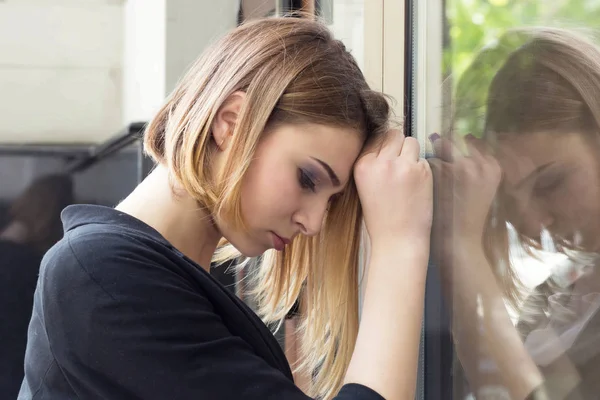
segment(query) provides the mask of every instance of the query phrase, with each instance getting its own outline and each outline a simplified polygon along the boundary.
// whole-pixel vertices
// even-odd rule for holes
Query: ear
[[[236,91],[229,96],[221,106],[217,112],[212,124],[212,134],[217,146],[221,150],[225,150],[230,142],[230,137],[232,134],[246,97],[245,93],[241,91]]]

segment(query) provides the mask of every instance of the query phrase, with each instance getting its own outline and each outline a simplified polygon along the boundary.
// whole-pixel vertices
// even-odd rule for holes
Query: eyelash
[[[314,181],[306,171],[300,168],[298,171],[299,181],[301,188],[310,190],[314,192],[316,191],[316,185]]]
[[[550,192],[556,188],[562,183],[563,177],[564,176],[557,176],[547,180],[541,184],[538,183],[535,187],[536,192],[544,194]]]

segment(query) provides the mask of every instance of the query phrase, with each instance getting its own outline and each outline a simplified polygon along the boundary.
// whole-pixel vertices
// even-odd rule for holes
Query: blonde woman
[[[585,36],[570,30],[547,28],[530,28],[511,31],[500,43],[518,43],[495,75],[489,88],[483,139],[467,136],[468,158],[453,150],[449,141],[435,140],[435,146],[442,158],[432,163],[440,191],[439,235],[452,235],[452,241],[440,240],[438,259],[448,292],[452,294],[456,348],[472,389],[480,397],[493,386],[508,392],[511,399],[585,400],[598,398],[600,389],[600,224],[600,48]],[[507,223],[513,226],[516,234],[512,242],[531,254],[542,247],[542,232],[547,232],[556,251],[568,257],[566,262],[551,267],[550,277],[533,290],[524,290],[509,254],[510,233]],[[517,326],[513,325],[505,306],[505,299],[520,311]]]
[[[407,399],[413,397],[432,211],[432,182],[428,164],[419,158],[418,142],[388,129],[389,107],[384,97],[370,89],[352,57],[322,24],[307,19],[275,18],[248,23],[229,33],[201,56],[145,130],[146,151],[157,161],[157,168],[115,209],[90,206],[69,207],[63,213],[66,237],[45,256],[35,299],[20,399],[305,399],[309,396],[327,399]],[[255,285],[261,319],[208,275],[211,261],[240,256],[262,258]],[[294,384],[290,368],[280,347],[263,322],[280,322],[298,298],[302,297],[302,369],[314,377],[306,395]],[[363,218],[371,240],[367,287],[360,325],[358,320],[359,242]]]

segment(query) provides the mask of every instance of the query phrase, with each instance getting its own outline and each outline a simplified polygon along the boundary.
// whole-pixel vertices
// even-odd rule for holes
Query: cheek
[[[558,189],[554,196],[551,196],[552,206],[556,213],[564,218],[566,223],[570,223],[575,225],[586,224],[592,217],[600,214],[600,208],[598,205],[598,199],[600,199],[600,190],[597,179],[598,175],[589,170],[575,173],[568,179],[563,186]]]
[[[297,207],[301,192],[295,173],[288,167],[278,167],[256,160],[250,168],[242,186],[242,212],[249,225],[253,226],[270,225],[276,219],[290,217]]]
[[[583,213],[587,214],[586,218],[590,218],[593,215],[600,215],[600,183],[598,179],[597,171],[593,170],[589,170],[574,179],[573,187],[569,189],[570,198],[580,198],[575,202],[580,204]]]

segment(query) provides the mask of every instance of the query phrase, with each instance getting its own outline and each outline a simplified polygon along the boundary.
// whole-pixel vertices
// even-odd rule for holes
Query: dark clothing
[[[294,385],[289,365],[281,348],[269,330],[250,308],[221,285],[208,273],[177,250],[155,230],[131,216],[106,207],[77,205],[66,208],[62,215],[66,236],[46,254],[43,260],[36,292],[25,360],[25,375],[19,399],[171,399],[192,399],[303,400],[308,398]],[[376,392],[362,385],[345,385],[337,399],[383,399]]]
[[[28,246],[0,239],[0,394],[0,398],[16,399],[24,374],[24,358],[27,339],[27,330],[31,316],[34,294],[42,255]]]

